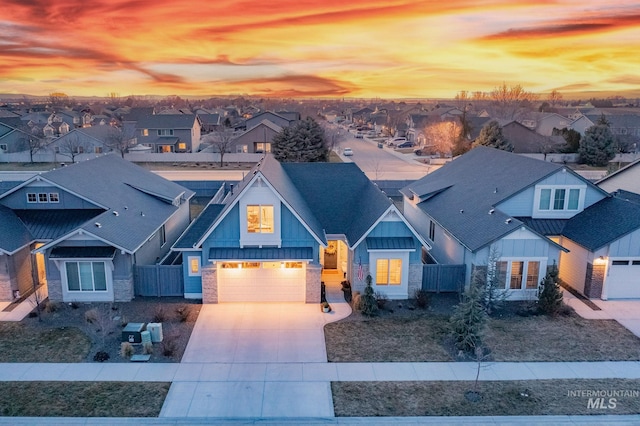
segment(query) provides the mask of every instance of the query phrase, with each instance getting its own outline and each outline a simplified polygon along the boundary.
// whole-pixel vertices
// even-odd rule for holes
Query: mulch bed
[[[102,303],[52,303],[47,301],[41,315],[42,322],[36,317],[28,317],[18,324],[24,334],[33,330],[38,331],[56,329],[78,329],[90,339],[90,349],[81,360],[71,359],[67,361],[48,361],[52,362],[94,362],[94,357],[99,351],[108,354],[108,359],[100,362],[126,362],[127,358],[120,355],[122,330],[127,323],[162,322],[164,341],[160,343],[154,343],[150,362],[179,362],[183,354],[200,311],[201,305],[199,301],[192,301],[181,298],[161,298],[139,297],[130,302]],[[136,354],[143,354],[142,345],[133,345]],[[23,348],[25,352],[31,348]],[[87,321],[88,317],[92,322]]]

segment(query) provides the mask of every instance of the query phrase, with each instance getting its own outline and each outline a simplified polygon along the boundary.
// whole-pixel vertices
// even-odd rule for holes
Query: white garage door
[[[608,288],[607,294],[609,299],[636,298],[640,298],[640,259],[622,259],[612,260],[609,269],[606,284]]]
[[[231,262],[221,264],[218,270],[218,302],[305,302],[305,264],[301,262],[276,262],[236,263]]]

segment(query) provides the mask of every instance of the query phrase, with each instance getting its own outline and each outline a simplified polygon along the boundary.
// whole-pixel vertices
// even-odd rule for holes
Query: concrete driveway
[[[351,312],[349,305],[344,303],[332,303],[333,312],[326,314],[321,312],[319,304],[287,303],[228,303],[203,305],[181,363],[181,368],[191,369],[184,380],[174,380],[161,411],[160,417],[252,418],[288,417],[293,418],[333,417],[334,413],[329,378],[313,373],[326,364],[327,360],[323,328],[325,324],[348,316]]]

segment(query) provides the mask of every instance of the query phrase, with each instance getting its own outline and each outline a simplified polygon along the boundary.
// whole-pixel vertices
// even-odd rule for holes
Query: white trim
[[[45,182],[60,189],[61,190],[84,200],[96,206],[105,210],[110,210],[107,206],[102,205],[88,198],[66,188],[46,178],[41,175],[36,175],[17,186],[8,190],[0,195],[0,198],[3,198],[35,182]]]
[[[565,185],[560,184],[556,185],[535,185],[534,190],[534,200],[533,205],[532,218],[570,218],[584,210],[584,205],[586,196],[587,186],[586,184],[569,184]],[[554,197],[557,190],[562,190],[566,190],[563,209],[554,209]],[[579,195],[577,209],[568,209],[570,189],[579,189]],[[549,205],[549,209],[540,209],[540,205],[541,191],[545,189],[551,189]]]
[[[431,250],[432,246],[418,233],[416,231],[394,205],[392,204],[372,225],[362,236],[362,237],[349,247],[353,251],[381,221],[391,212],[395,213],[409,229],[422,245],[428,249],[426,250]]]
[[[201,256],[187,256],[187,264],[188,276],[190,277],[197,276],[201,276],[202,274]],[[192,259],[196,259],[198,263],[197,271],[193,273],[191,266],[191,261]]]
[[[312,235],[319,245],[326,248],[327,244],[314,232],[310,228],[307,224],[292,207],[271,184],[259,169],[255,174],[236,196],[232,203],[227,204],[214,223],[209,228],[193,247],[201,247],[202,245],[217,227],[224,219],[239,201],[258,178],[262,178],[266,185],[275,193],[277,197],[299,221],[308,232]]]
[[[47,249],[56,245],[61,242],[66,240],[76,235],[86,235],[96,240],[103,242],[120,250],[124,252],[129,254],[133,254],[137,249],[133,251],[130,251],[116,244],[105,239],[99,237],[81,228],[64,235],[55,240],[49,242],[42,246],[37,249],[33,250],[32,253],[42,253]]]
[[[203,293],[201,292],[199,293],[184,293],[184,298],[187,299],[202,299],[203,297]]]

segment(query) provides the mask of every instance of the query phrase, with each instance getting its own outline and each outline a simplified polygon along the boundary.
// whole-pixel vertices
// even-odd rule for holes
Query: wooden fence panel
[[[460,265],[424,264],[423,267],[422,289],[429,292],[461,292],[464,287],[466,265]]]
[[[136,266],[135,283],[134,288],[136,296],[154,296],[158,297],[167,296],[184,296],[184,289],[182,265],[145,265],[143,266]]]

